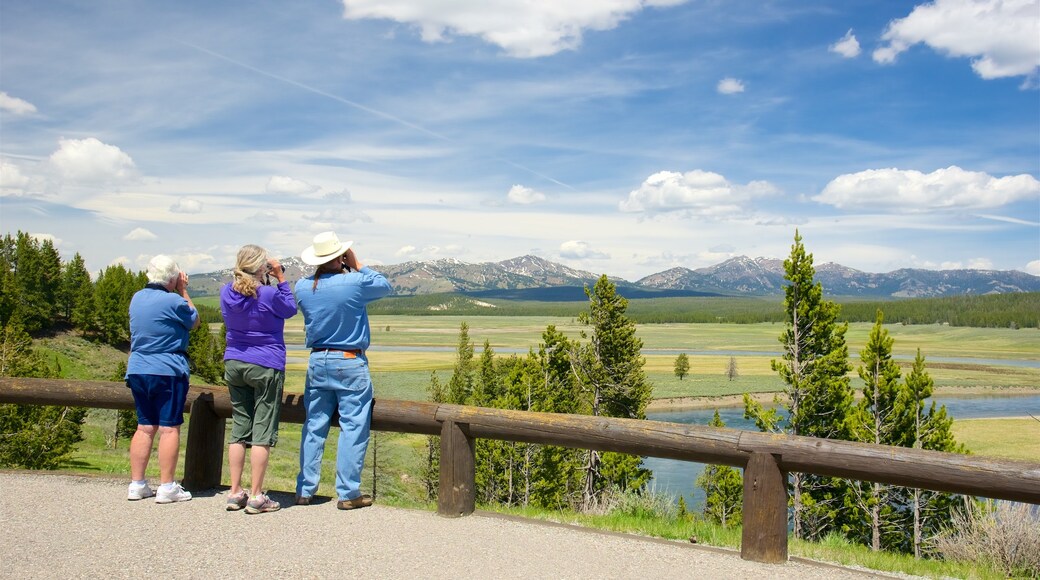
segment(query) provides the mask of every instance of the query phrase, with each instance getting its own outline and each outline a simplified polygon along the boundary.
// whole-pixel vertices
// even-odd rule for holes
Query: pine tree
[[[469,328],[467,323],[462,322],[460,328],[455,363],[452,376],[448,384],[448,402],[456,404],[467,404],[472,394],[475,380],[474,355],[474,349],[469,337]]]
[[[580,394],[571,365],[570,355],[572,344],[555,326],[549,325],[544,332],[537,352],[530,355],[538,376],[532,383],[533,389],[531,410],[558,413],[574,413],[578,411]],[[583,450],[548,445],[537,447],[534,452],[531,491],[533,503],[551,509],[560,509],[577,505],[577,495],[581,485]]]
[[[782,360],[772,360],[771,367],[785,382],[785,399],[777,398],[776,403],[786,408],[786,417],[776,409],[766,409],[745,393],[745,416],[754,420],[761,430],[824,438],[850,439],[849,420],[854,396],[846,374],[851,370],[845,339],[847,324],[837,324],[838,304],[824,299],[822,285],[814,280],[815,273],[812,255],[807,253],[796,230],[791,256],[784,262],[786,286],[784,303],[786,315],[785,329],[780,338],[783,348]],[[793,535],[797,538],[814,538],[842,525],[842,509],[847,483],[831,478],[791,472]]]
[[[213,385],[223,384],[224,369],[223,364],[223,351],[218,349],[217,340],[211,332],[208,324],[201,324],[190,331],[187,353],[191,372],[200,377],[207,383]]]
[[[689,373],[690,365],[688,356],[684,353],[680,353],[675,360],[674,365],[674,374],[682,381],[685,376]]]
[[[71,261],[65,264],[62,274],[60,291],[59,308],[63,317],[73,326],[81,328],[88,324],[93,315],[94,303],[94,287],[81,255],[77,252]]]
[[[925,412],[925,401],[932,396],[934,383],[926,370],[925,359],[918,348],[911,371],[906,375],[903,406],[908,409],[911,424],[909,442],[909,447],[947,452],[966,453],[964,446],[956,442],[952,430],[953,419],[947,415],[945,405],[937,408],[934,400]],[[901,488],[912,519],[912,531],[909,538],[910,548],[916,558],[920,558],[925,538],[934,536],[941,529],[948,526],[952,519],[952,511],[959,496],[926,490]]]
[[[0,411],[0,466],[20,467],[31,469],[55,469],[63,463],[79,441],[83,441],[82,428],[87,409],[81,407],[2,404]],[[17,322],[11,322],[0,328],[0,376],[50,378],[58,375],[33,348],[31,338]]]
[[[880,445],[904,446],[909,432],[905,405],[899,402],[906,397],[902,392],[904,387],[900,382],[901,373],[898,366],[892,358],[892,347],[894,340],[883,327],[883,313],[878,309],[875,324],[861,353],[861,365],[857,371],[864,383],[863,396],[858,405],[852,423],[853,433],[856,440]],[[897,516],[891,502],[891,487],[880,483],[870,483],[854,482],[850,496],[855,506],[867,514],[869,535],[868,545],[875,551],[881,550],[883,528],[898,528]],[[862,490],[863,485],[870,487],[867,491]]]
[[[15,277],[15,241],[9,234],[0,239],[0,327],[6,326],[15,316],[17,305],[17,287]]]
[[[589,309],[578,316],[579,323],[592,328],[590,334],[582,330],[582,338],[589,338],[590,342],[573,350],[572,361],[585,397],[584,405],[593,416],[623,417],[641,419],[645,418],[645,410],[650,400],[652,386],[646,379],[643,367],[645,362],[641,354],[642,342],[636,335],[635,325],[626,315],[628,300],[617,294],[615,285],[603,274],[592,289],[586,287],[585,292],[589,299]],[[640,491],[650,478],[650,472],[641,467],[641,458],[624,454],[589,451],[585,471],[582,508],[588,511],[598,502],[603,491],[611,487],[626,490]]]
[[[729,466],[709,464],[697,479],[696,483],[705,493],[705,501],[704,514],[706,518],[720,524],[724,527],[740,524],[742,517],[743,489],[743,477],[737,469]],[[726,427],[716,408],[712,421],[708,425],[714,427]]]
[[[50,328],[54,321],[57,310],[57,299],[61,276],[61,264],[59,256],[50,239],[41,242],[27,233],[18,232],[13,248],[13,261],[14,311],[12,316],[18,319],[29,334]]]
[[[117,264],[108,267],[100,273],[95,284],[94,297],[94,307],[95,315],[87,330],[95,332],[100,340],[110,345],[119,346],[129,341],[129,305],[134,293],[144,287],[146,279],[143,273],[135,275],[121,264]]]
[[[423,458],[420,478],[424,486],[428,500],[432,501],[437,498],[439,487],[439,467],[440,453],[439,436],[429,435],[426,439],[426,452]],[[442,403],[447,401],[447,391],[437,378],[436,371],[433,371],[427,389],[428,397],[431,402]]]

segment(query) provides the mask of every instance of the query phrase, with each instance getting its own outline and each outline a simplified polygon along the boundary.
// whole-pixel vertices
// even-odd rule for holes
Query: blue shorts
[[[174,427],[183,424],[183,413],[189,385],[189,377],[185,375],[181,376],[173,376],[138,374],[131,374],[126,377],[127,386],[131,389],[134,398],[139,425]]]

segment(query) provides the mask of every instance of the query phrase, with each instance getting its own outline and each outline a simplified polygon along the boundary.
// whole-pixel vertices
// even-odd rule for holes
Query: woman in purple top
[[[297,305],[280,263],[259,246],[247,244],[238,251],[233,281],[221,288],[221,310],[226,328],[225,375],[232,404],[232,429],[228,452],[231,483],[226,509],[232,511],[243,509],[252,514],[277,511],[281,506],[269,498],[262,490],[270,449],[277,441],[282,391],[284,385],[286,352],[284,337],[284,320],[297,314]],[[248,494],[241,485],[247,447],[250,447],[251,489]],[[261,282],[274,276],[278,282],[275,287],[265,285]]]

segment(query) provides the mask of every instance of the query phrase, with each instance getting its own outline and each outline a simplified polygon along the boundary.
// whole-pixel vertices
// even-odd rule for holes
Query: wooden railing
[[[467,516],[475,509],[475,440],[481,438],[544,444],[726,465],[744,468],[742,558],[771,563],[787,561],[787,472],[802,472],[992,498],[1040,504],[1040,463],[996,459],[913,449],[654,421],[529,412],[376,398],[372,418],[373,430],[440,435],[441,455],[438,513],[449,517]],[[183,484],[190,489],[207,489],[220,485],[223,463],[225,420],[231,416],[231,405],[226,389],[211,387],[191,387],[186,405],[191,415],[187,436]],[[0,378],[0,403],[63,405],[120,409],[134,409],[131,392],[120,382]],[[289,393],[283,397],[282,422],[302,423],[305,416],[301,395]]]

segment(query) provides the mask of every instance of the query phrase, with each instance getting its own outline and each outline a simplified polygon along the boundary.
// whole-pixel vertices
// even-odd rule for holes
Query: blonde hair
[[[260,284],[258,276],[264,272],[268,261],[268,253],[264,248],[250,244],[242,247],[238,252],[236,260],[236,266],[233,271],[234,279],[232,283],[232,289],[244,296],[255,297]]]

